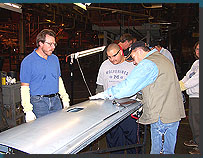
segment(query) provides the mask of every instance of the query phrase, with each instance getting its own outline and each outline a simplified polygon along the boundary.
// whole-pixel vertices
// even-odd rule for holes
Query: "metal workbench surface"
[[[138,102],[125,104],[126,108],[119,106],[113,105],[111,100],[89,100],[70,107],[68,110],[62,110],[45,116],[28,123],[25,123],[0,133],[0,145],[16,149],[22,151],[26,153],[35,154],[72,154],[77,153],[92,142],[125,118],[138,109],[142,105]],[[121,103],[130,100],[128,99],[122,99],[117,101]]]

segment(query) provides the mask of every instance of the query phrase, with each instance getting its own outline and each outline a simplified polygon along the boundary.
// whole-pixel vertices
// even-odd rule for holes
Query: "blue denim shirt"
[[[108,90],[104,91],[105,95],[108,96],[108,99],[113,99],[117,98],[118,99],[126,97],[129,97],[135,94],[142,89],[155,81],[158,76],[158,69],[156,65],[156,64],[149,60],[145,59],[147,57],[158,50],[154,49],[153,50],[149,52],[146,56],[131,72],[126,79],[115,86],[107,89]]]

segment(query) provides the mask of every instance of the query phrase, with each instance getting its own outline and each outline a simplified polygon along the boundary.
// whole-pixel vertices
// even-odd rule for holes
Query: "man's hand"
[[[68,101],[63,101],[62,99],[64,109],[67,109],[70,105],[69,106],[69,101],[67,102]]]
[[[99,93],[93,96],[89,97],[90,100],[103,99],[107,99],[107,95],[103,92],[102,92],[100,93]]]
[[[33,111],[27,111],[25,117],[26,122],[29,122],[35,120],[36,118],[35,113],[34,115]]]

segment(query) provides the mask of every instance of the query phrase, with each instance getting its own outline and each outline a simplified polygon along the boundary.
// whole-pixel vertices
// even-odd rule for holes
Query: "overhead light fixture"
[[[20,9],[22,6],[16,4],[10,3],[3,3],[6,5],[16,8]]]
[[[147,19],[150,20],[154,19],[155,18],[151,16]]]
[[[75,59],[79,58],[93,54],[100,52],[104,50],[106,46],[102,46],[100,47],[94,48],[87,50],[82,51],[80,52],[74,53],[74,55]]]
[[[77,59],[83,57],[93,54],[100,52],[104,50],[106,46],[102,46],[100,47],[94,48],[87,50],[82,51],[75,53],[73,53],[67,56],[66,59],[66,63],[68,61],[68,57],[72,58],[71,59],[70,64],[74,63],[73,62],[73,59]]]
[[[0,7],[6,9],[10,10],[15,12],[22,13],[22,8],[21,10],[22,6],[22,5],[11,3],[0,3]]]
[[[90,6],[92,4],[90,3],[85,3],[86,6]]]
[[[46,19],[44,20],[50,23],[54,23],[55,25],[55,21],[53,21],[49,19]]]
[[[81,8],[85,10],[87,10],[86,5],[85,5],[81,3],[73,3],[76,5]]]
[[[150,9],[158,8],[162,8],[162,4],[157,4],[159,3],[155,4],[151,4],[151,6],[145,6],[142,2],[142,6],[145,8]]]
[[[78,3],[72,3],[74,4],[81,8],[85,10],[87,10],[87,6],[88,6],[92,3],[84,3],[86,4]]]
[[[167,22],[154,22],[153,24],[166,25],[171,25],[173,23]]]

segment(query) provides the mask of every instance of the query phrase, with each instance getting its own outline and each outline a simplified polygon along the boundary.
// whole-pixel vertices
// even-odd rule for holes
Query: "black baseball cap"
[[[145,45],[146,47],[145,42],[141,41],[137,41],[133,43],[128,49],[128,51],[124,51],[127,53],[124,53],[125,57],[126,57],[126,61],[133,61],[132,57],[131,56],[132,50],[133,50],[138,47],[145,47]]]

